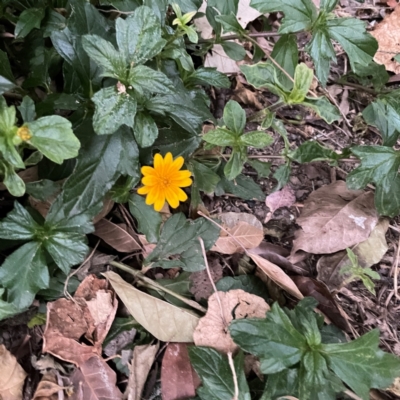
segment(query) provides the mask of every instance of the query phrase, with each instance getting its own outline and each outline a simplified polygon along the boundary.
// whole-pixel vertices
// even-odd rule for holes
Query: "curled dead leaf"
[[[58,385],[56,378],[53,374],[48,373],[44,375],[39,383],[32,400],[59,400],[58,392],[63,390],[64,388]]]
[[[266,205],[271,211],[268,213],[264,222],[265,223],[269,221],[276,210],[283,207],[291,207],[296,201],[296,197],[292,188],[287,185],[282,189],[278,191],[274,192],[267,196],[265,201]]]

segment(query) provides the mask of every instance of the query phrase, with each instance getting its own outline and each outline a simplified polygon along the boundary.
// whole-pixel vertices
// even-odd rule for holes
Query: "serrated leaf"
[[[74,134],[71,128],[71,124],[67,119],[53,114],[53,116],[43,117],[35,121],[27,123],[26,125],[32,135],[28,142],[35,147],[48,158],[54,162],[60,164],[66,159],[77,157],[80,146],[80,142]]]
[[[92,99],[96,106],[95,113],[93,117],[93,125],[97,134],[102,135],[108,135],[114,133],[124,124],[130,127],[134,127],[134,119],[137,107],[137,103],[135,99],[127,93],[120,93],[113,87],[108,87],[101,90],[94,95]]]
[[[296,150],[289,152],[288,157],[294,161],[301,163],[305,163],[317,161],[327,161],[336,162],[340,157],[337,153],[321,145],[315,141],[306,141],[299,146]]]
[[[205,142],[218,146],[231,146],[235,144],[236,140],[236,139],[232,132],[226,129],[222,128],[218,128],[213,130],[209,131],[205,134],[202,137]]]
[[[234,100],[230,100],[225,106],[223,114],[223,120],[225,125],[233,132],[237,134],[241,134],[245,128],[246,122],[246,114],[242,107]]]
[[[313,78],[313,70],[307,67],[304,63],[300,63],[300,64],[296,66],[294,77],[294,83],[293,88],[289,96],[288,100],[288,104],[298,104],[303,102],[308,92],[312,82]]]
[[[145,200],[143,197],[136,194],[131,194],[129,201],[129,209],[131,214],[136,218],[138,225],[138,231],[146,235],[146,238],[149,243],[157,243],[159,236],[160,229],[162,221],[161,214],[155,211],[153,207],[146,205]]]
[[[198,322],[199,318],[187,310],[180,308],[151,296],[144,292],[137,289],[123,280],[120,276],[111,271],[103,274],[110,282],[115,291],[136,321],[155,337],[159,340],[169,342],[169,341],[178,342],[193,342],[193,332]]]
[[[326,97],[315,98],[307,97],[301,104],[312,109],[323,119],[329,124],[331,124],[335,121],[339,120],[342,117],[337,107],[330,103]]]
[[[311,0],[271,0],[267,1],[263,0],[251,0],[250,6],[262,13],[283,12],[286,16],[282,19],[282,23],[278,31],[283,34],[286,33],[293,33],[305,30],[310,30],[317,18],[318,14],[316,7]]]
[[[34,120],[36,116],[35,104],[33,100],[28,96],[24,96],[20,106],[17,107],[20,112],[23,119],[25,123],[34,121]]]
[[[36,242],[30,242],[23,245],[6,258],[0,268],[0,278],[3,287],[8,289],[7,297],[7,301],[14,304],[18,309],[23,309],[31,305],[36,293],[41,289],[47,288],[49,283],[49,274],[43,249],[41,244]]]
[[[216,68],[200,67],[191,73],[185,80],[185,85],[208,85],[220,88],[230,88],[230,81],[228,77],[223,73],[219,72]]]
[[[129,15],[125,20],[119,17],[116,21],[117,42],[120,51],[124,57],[127,64],[141,64],[159,54],[167,42],[161,38],[161,28],[160,21],[149,7],[141,6],[136,9],[134,15]]]
[[[188,166],[194,178],[193,186],[197,189],[202,191],[206,193],[213,193],[217,184],[220,180],[220,178],[213,170],[209,168],[205,165],[199,162],[191,159]]]
[[[175,91],[174,85],[170,79],[163,73],[159,71],[154,70],[144,65],[140,65],[136,67],[131,69],[129,73],[128,79],[128,83],[137,91],[142,95],[147,92],[165,94],[167,94]]]
[[[144,112],[138,112],[135,117],[134,128],[134,132],[135,138],[139,146],[143,148],[151,146],[158,137],[158,128],[153,118],[148,114]]]
[[[35,28],[39,29],[41,21],[44,17],[44,8],[28,8],[22,12],[20,16],[16,25],[14,34],[17,39],[23,38],[26,36]]]
[[[240,136],[240,141],[243,145],[255,147],[253,148],[263,148],[272,144],[274,140],[272,136],[261,131],[255,131],[253,132],[249,132],[244,134]]]
[[[240,152],[234,151],[231,155],[230,159],[229,159],[224,168],[224,173],[227,179],[230,181],[234,180],[242,171],[244,162]]]
[[[235,61],[239,61],[243,60],[246,56],[246,52],[243,46],[235,42],[229,41],[222,41],[221,45],[223,49],[228,56],[230,58]]]

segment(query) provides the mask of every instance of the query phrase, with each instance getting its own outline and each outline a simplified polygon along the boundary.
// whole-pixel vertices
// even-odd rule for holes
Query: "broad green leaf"
[[[252,353],[260,358],[261,366],[261,371],[266,374],[271,374],[279,372],[298,363],[306,350],[307,346],[305,338],[296,330],[288,317],[278,304],[274,303],[271,309],[267,314],[265,319],[242,319],[232,321],[229,328],[231,336],[236,344],[237,344],[245,351]]]
[[[220,72],[215,69],[217,68],[200,67],[191,73],[185,80],[185,85],[208,85],[220,88],[230,88],[230,80],[225,74]]]
[[[151,8],[154,13],[157,17],[162,27],[164,27],[165,23],[165,17],[167,13],[168,8],[169,0],[143,0],[143,5],[148,7]]]
[[[271,172],[271,165],[273,165],[269,162],[264,162],[254,159],[248,159],[246,162],[253,168],[255,169],[260,177],[268,178]]]
[[[287,34],[281,36],[274,46],[271,56],[290,76],[294,77],[295,68],[298,64],[298,54],[297,39],[295,35]],[[289,79],[282,71],[277,69],[276,72],[278,79],[287,90],[291,90],[294,84]]]
[[[139,183],[141,177],[120,176],[119,178],[113,186],[108,194],[115,203],[123,204],[127,203],[131,194],[131,190]]]
[[[158,299],[138,289],[126,282],[116,273],[110,271],[104,274],[104,275],[110,282],[115,291],[136,321],[155,337],[159,340],[167,342],[187,342],[189,343],[193,341],[193,332],[197,324],[199,319],[195,314],[185,309],[177,307],[164,301]]]
[[[167,41],[161,38],[161,27],[160,22],[150,7],[143,6],[136,9],[134,15],[129,15],[125,20],[119,17],[116,21],[117,42],[119,49],[123,56],[127,64],[141,64],[154,57],[161,52]]]
[[[278,373],[268,375],[267,384],[266,382],[265,390],[261,399],[266,400],[278,399],[282,397],[288,396],[289,394],[298,399],[299,379],[299,370],[296,368],[292,368],[290,369],[286,369]]]
[[[178,5],[183,13],[185,13],[193,11],[197,11],[200,7],[202,3],[202,0],[173,0],[173,3],[179,4]]]
[[[209,0],[208,2],[208,6],[210,7],[214,7],[223,15],[230,15],[232,12],[235,16],[236,15],[238,11],[239,0],[227,0],[222,2],[217,0]]]
[[[190,360],[193,367],[199,376],[202,382],[202,386],[196,390],[202,399],[217,400],[231,400],[235,393],[235,387],[232,373],[227,356],[221,354],[212,348],[196,346],[198,347],[191,346],[189,349]],[[237,378],[237,382],[239,387],[239,395],[238,400],[251,400],[249,389],[244,372],[244,356],[241,352],[234,358],[234,365]]]
[[[138,225],[138,231],[146,235],[146,238],[149,243],[155,243],[158,241],[160,229],[162,221],[161,214],[155,211],[153,207],[146,205],[144,197],[140,196],[136,194],[131,194],[129,201],[129,209],[132,215],[136,218]]]
[[[198,42],[198,35],[195,29],[191,26],[184,26],[186,25],[180,27],[184,31],[188,38],[191,43],[193,43],[197,44]]]
[[[224,168],[224,173],[226,177],[227,180],[231,181],[233,180],[242,172],[244,161],[242,157],[240,152],[236,151],[234,151],[231,155],[230,159],[229,160],[226,164]]]
[[[138,112],[135,117],[134,128],[134,132],[135,138],[139,146],[143,148],[148,147],[152,145],[156,139],[158,135],[158,128],[153,118],[148,114],[144,112]]]
[[[15,79],[13,74],[11,68],[7,53],[1,50],[0,51],[0,75],[12,83]]]
[[[154,70],[144,65],[140,65],[136,67],[131,69],[129,73],[128,82],[132,87],[142,95],[147,92],[165,94],[170,93],[175,91],[174,85],[167,76],[163,73],[159,71]]]
[[[334,371],[336,375],[346,383],[357,395],[364,399],[369,399],[369,392],[371,388],[387,388],[392,384],[394,379],[400,375],[400,362],[399,358],[391,354],[385,353],[378,348],[379,344],[379,330],[373,330],[357,339],[347,343],[331,344],[324,344],[321,349],[324,355],[328,360],[329,367]]]
[[[41,22],[44,17],[44,8],[30,8],[23,11],[20,16],[16,25],[14,34],[17,39],[23,38],[26,36],[35,28],[39,29]]]
[[[181,261],[182,268],[188,268],[191,270],[201,270],[205,268],[204,261],[202,258],[200,243],[198,237],[202,237],[206,250],[210,249],[219,236],[219,229],[212,223],[202,218],[193,221],[187,220],[183,213],[178,213],[169,218],[163,227],[156,247],[153,251],[145,260],[145,264],[148,265],[162,259],[166,260],[171,256],[175,256],[176,262],[172,260],[172,264],[179,265],[179,261]],[[194,266],[191,260],[196,257],[198,264]],[[177,254],[181,257],[176,259]]]
[[[4,175],[3,183],[7,188],[11,195],[17,197],[22,197],[25,193],[25,184],[21,177],[16,173],[13,165],[8,162],[4,160],[0,160],[0,173]]]
[[[360,83],[364,86],[368,86],[371,84],[373,85],[374,89],[378,91],[382,89],[389,80],[389,75],[384,65],[377,64],[373,61],[367,65],[355,63],[355,70],[353,74]]]
[[[246,292],[253,294],[262,298],[266,301],[268,301],[268,293],[266,285],[258,278],[253,275],[240,275],[235,277],[226,276],[222,278],[216,282],[216,287],[218,291],[227,292],[231,290],[240,289],[244,290]]]
[[[218,11],[208,3],[207,5],[206,12],[206,17],[209,23],[212,27],[216,36],[220,36],[222,32],[222,28],[220,23],[214,19],[216,16],[220,15]]]
[[[213,193],[217,184],[220,180],[220,178],[213,170],[209,168],[205,165],[199,162],[191,159],[188,166],[194,178],[193,186],[197,189],[202,191],[206,193]]]
[[[385,186],[381,185],[376,185],[376,189],[374,198],[376,207],[378,211],[381,215],[386,215],[392,217],[394,217],[400,214],[400,178],[398,175],[392,183],[390,187]]]
[[[220,15],[215,17],[215,20],[220,23],[224,31],[224,33],[227,33],[232,32],[241,35],[245,34],[245,30],[242,27],[233,13],[232,13],[228,15]]]
[[[246,51],[243,46],[235,42],[227,41],[222,41],[221,45],[228,57],[236,61],[240,61],[244,59],[246,56]]]
[[[5,136],[10,133],[9,132],[14,126],[16,122],[16,114],[15,107],[13,106],[8,107],[6,101],[3,96],[0,96],[0,141],[3,136]]]
[[[115,87],[108,87],[101,90],[94,95],[92,99],[96,106],[93,121],[94,128],[97,134],[102,135],[108,135],[114,133],[124,124],[130,127],[134,127],[134,118],[136,113],[137,105],[136,99],[127,93],[119,93]]]
[[[267,1],[263,0],[251,0],[250,6],[262,13],[283,12],[285,15],[279,30],[280,33],[293,33],[305,30],[311,30],[312,27],[317,18],[318,14],[316,7],[311,0],[271,0]]]
[[[32,217],[28,212],[19,202],[15,201],[13,210],[7,214],[5,218],[0,221],[0,238],[4,239],[15,240],[32,240],[35,236],[36,231],[40,226]]]
[[[113,6],[117,10],[125,12],[129,12],[133,11],[137,8],[142,5],[140,0],[100,0],[100,5],[109,5]]]
[[[253,85],[256,88],[262,88],[266,87],[273,93],[283,98],[287,97],[286,96],[286,92],[282,89],[277,81],[277,77],[275,67],[269,63],[264,62],[260,62],[253,65],[243,65],[239,67],[245,76],[249,84]]]
[[[44,18],[42,22],[43,36],[45,38],[49,37],[53,31],[63,30],[66,26],[66,19],[64,16],[57,12],[51,9],[48,9]]]
[[[310,97],[306,97],[304,101],[301,104],[312,109],[323,119],[329,124],[331,124],[335,121],[339,120],[342,117],[337,107],[330,103],[328,99],[325,97],[314,98]]]
[[[125,126],[119,128],[117,132],[113,135],[118,135],[121,145],[121,152],[119,158],[119,163],[117,169],[122,175],[128,176],[132,178],[138,182],[141,176],[139,168],[139,149],[134,139],[133,133],[131,129]]]
[[[53,114],[53,116],[43,117],[35,121],[27,123],[26,125],[32,135],[28,142],[35,147],[48,158],[54,162],[60,164],[66,159],[77,157],[80,146],[80,142],[74,134],[71,128],[71,124],[67,119]]]
[[[231,146],[235,144],[236,143],[236,139],[232,132],[226,129],[222,128],[218,128],[213,130],[209,131],[205,134],[202,137],[205,142],[218,146]]]
[[[340,157],[337,153],[321,145],[315,141],[306,141],[299,146],[296,150],[289,152],[288,157],[292,160],[301,163],[305,163],[317,161],[327,161],[336,162]]]
[[[19,308],[13,304],[0,299],[0,321],[10,317],[21,312],[25,310]],[[4,288],[0,288],[0,296],[2,296],[4,292]]]
[[[300,63],[295,70],[294,81],[294,85],[288,99],[288,105],[294,104],[298,104],[303,102],[308,92],[312,82],[313,78],[313,70],[307,67],[305,63]]]
[[[20,106],[17,107],[20,112],[24,122],[26,123],[34,121],[34,120],[36,116],[35,104],[33,100],[28,96],[24,96]]]
[[[242,107],[234,100],[230,100],[225,106],[223,114],[223,120],[225,125],[233,132],[237,134],[241,134],[245,128],[246,122],[246,114]]]
[[[86,35],[82,37],[82,44],[83,48],[92,60],[102,67],[102,76],[114,78],[124,81],[126,78],[126,73],[127,67],[126,62],[121,53],[119,53],[111,43],[97,35]]]
[[[54,182],[48,179],[44,179],[39,181],[27,183],[26,187],[26,191],[28,194],[41,201],[47,201],[50,197],[55,196],[61,191],[61,186],[62,186],[60,182]]]
[[[14,304],[18,309],[23,309],[31,305],[36,293],[41,289],[47,288],[49,284],[49,274],[43,249],[41,244],[36,242],[28,242],[20,247],[10,255],[6,259],[0,267],[0,280],[3,287],[8,289],[7,301]]]
[[[320,9],[323,10],[327,13],[329,13],[334,10],[337,4],[338,4],[338,0],[321,0],[320,5]]]
[[[352,18],[334,18],[327,20],[326,25],[330,36],[335,40],[337,40],[346,52],[349,58],[350,63],[353,70],[356,70],[356,63],[367,65],[371,62],[373,57],[378,49],[378,44],[375,38],[365,30],[365,22],[361,20]]]
[[[291,167],[290,163],[286,163],[284,164],[279,166],[275,172],[274,171],[273,177],[277,180],[277,184],[274,188],[273,191],[277,191],[279,190],[287,184],[289,180],[291,171]]]
[[[255,147],[253,148],[263,148],[272,144],[274,140],[272,136],[261,131],[255,131],[253,132],[249,132],[244,134],[240,136],[240,141],[243,145]]]

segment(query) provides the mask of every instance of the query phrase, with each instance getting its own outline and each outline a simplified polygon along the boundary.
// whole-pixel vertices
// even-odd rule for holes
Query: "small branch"
[[[249,33],[248,36],[253,38],[264,37],[270,37],[281,36],[281,34],[276,32],[258,32],[256,33]],[[225,41],[230,40],[241,39],[242,37],[241,35],[235,34],[230,34],[232,35],[228,35],[220,37],[219,40]],[[199,39],[198,43],[200,44],[205,43],[210,43],[215,42],[214,38],[210,39]]]
[[[227,353],[229,365],[231,369],[233,378],[234,388],[234,397],[231,399],[234,400],[238,400],[239,396],[239,392],[238,381],[232,355],[232,351]]]

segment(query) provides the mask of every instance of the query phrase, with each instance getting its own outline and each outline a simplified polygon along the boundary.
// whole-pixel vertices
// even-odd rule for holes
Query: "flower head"
[[[159,154],[154,155],[154,167],[146,166],[142,167],[141,171],[143,175],[142,182],[144,186],[138,189],[138,193],[142,195],[146,195],[146,204],[153,205],[156,211],[160,211],[163,207],[166,200],[172,208],[178,207],[179,203],[187,200],[187,194],[180,188],[192,185],[191,173],[187,170],[180,170],[184,162],[184,158],[180,156],[174,160],[172,155],[169,151],[164,158]]]
[[[31,139],[32,135],[28,127],[26,126],[22,126],[17,130],[16,134],[20,137],[22,141],[27,141]]]

